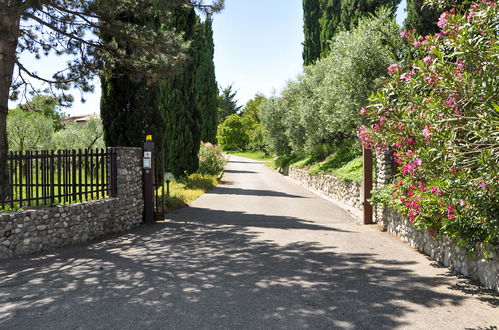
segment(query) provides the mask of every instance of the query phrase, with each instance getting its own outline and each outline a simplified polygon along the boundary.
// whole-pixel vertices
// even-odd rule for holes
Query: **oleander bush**
[[[438,22],[440,33],[428,36],[417,36],[411,31],[404,31],[401,36],[412,45],[416,60],[404,65],[394,64],[388,67],[388,76],[380,92],[372,96],[369,105],[360,111],[367,117],[368,124],[359,128],[358,135],[365,146],[375,148],[379,151],[393,149],[398,168],[393,185],[377,193],[377,199],[390,205],[406,215],[417,227],[432,232],[435,236],[446,235],[456,238],[461,243],[470,246],[477,242],[499,244],[499,6],[496,2],[485,0],[471,5],[468,11],[453,9],[442,14]]]
[[[222,153],[222,149],[218,146],[214,146],[209,143],[201,144],[199,155],[199,165],[197,173],[201,174],[214,175],[219,175],[223,170],[226,163],[226,159]]]

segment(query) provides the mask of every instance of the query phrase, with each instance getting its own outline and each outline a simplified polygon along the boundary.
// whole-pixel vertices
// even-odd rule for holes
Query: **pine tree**
[[[242,106],[237,105],[238,101],[235,98],[238,91],[233,91],[233,86],[232,84],[227,87],[222,89],[218,97],[218,117],[219,123],[222,123],[228,116],[232,114],[237,114],[241,110]]]
[[[101,75],[102,94],[101,99],[101,114],[104,130],[104,138],[107,146],[118,146],[141,147],[146,135],[152,134],[154,139],[161,143],[156,143],[156,147],[161,147],[164,136],[164,122],[161,118],[161,114],[157,111],[158,95],[158,82],[147,78],[139,74],[129,71],[127,65],[116,65],[113,69]],[[142,12],[122,12],[121,19],[125,22],[130,22],[146,26],[157,31],[161,31],[161,22],[157,11],[153,10]],[[141,50],[126,43],[120,46],[128,53],[133,55]],[[105,43],[113,42],[104,33],[101,37]]]
[[[320,57],[321,49],[320,37],[321,33],[321,28],[320,24],[321,12],[320,0],[303,0],[303,9],[304,15],[303,19],[304,41],[303,56],[304,66],[312,64]]]
[[[209,14],[205,22],[200,22],[198,37],[201,45],[199,49],[199,61],[195,76],[196,100],[198,109],[200,114],[200,119],[201,141],[207,142],[216,143],[216,138],[218,119],[217,109],[218,103],[218,88],[215,75],[214,56],[214,49],[212,20]]]
[[[185,40],[192,42],[188,55],[189,59],[177,73],[167,79],[160,89],[159,111],[164,115],[165,123],[165,136],[164,143],[167,168],[177,177],[197,171],[199,161],[198,154],[200,146],[200,118],[197,106],[194,82],[194,77],[199,60],[200,38],[196,38],[200,24],[194,9],[182,9],[175,12],[175,17],[172,22],[178,32],[182,32]]]

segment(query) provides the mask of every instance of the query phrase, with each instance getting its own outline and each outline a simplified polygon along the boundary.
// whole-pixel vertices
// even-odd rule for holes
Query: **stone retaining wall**
[[[343,181],[331,175],[323,174],[318,174],[310,175],[306,169],[294,168],[289,168],[288,176],[301,184],[316,191],[320,192],[333,199],[342,202],[342,203],[360,210],[362,210],[361,191],[361,186],[359,183]]]
[[[6,213],[0,214],[0,258],[5,258],[20,254],[31,253],[89,241],[109,234],[122,232],[132,228],[142,223],[143,205],[142,182],[142,152],[140,148],[117,148],[117,197],[82,203],[42,209]]]
[[[412,223],[398,213],[383,206],[379,206],[375,208],[375,219],[382,229],[398,236],[402,240],[406,242],[421,252],[429,256],[445,266],[451,268],[455,271],[479,281],[488,288],[499,292],[499,247],[486,246],[482,244],[478,244],[475,248],[475,252],[473,256],[468,256],[465,248],[457,246],[453,240],[447,237],[437,240],[427,232],[416,229]],[[389,183],[394,171],[393,158],[391,152],[377,153],[377,175],[376,186],[380,186]],[[494,251],[488,255],[488,259],[483,257],[485,249]]]

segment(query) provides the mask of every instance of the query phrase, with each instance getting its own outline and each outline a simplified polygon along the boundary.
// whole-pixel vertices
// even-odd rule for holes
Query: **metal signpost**
[[[153,156],[154,152],[154,145],[151,135],[147,135],[143,150],[144,151],[143,160],[143,171],[144,193],[144,223],[153,223],[155,219],[154,218],[154,160]]]

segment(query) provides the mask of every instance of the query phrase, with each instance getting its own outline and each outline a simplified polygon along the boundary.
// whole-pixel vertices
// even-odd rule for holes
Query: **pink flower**
[[[456,102],[455,96],[451,95],[449,95],[445,103],[443,104],[446,106],[454,106]]]
[[[386,121],[386,117],[384,116],[380,116],[379,125],[382,126],[383,126]]]
[[[415,70],[412,70],[406,73],[404,73],[400,76],[400,80],[406,81],[407,82],[411,80],[412,76],[416,74]]]
[[[428,128],[424,128],[426,129],[423,129],[422,134],[423,135],[425,140],[428,141],[431,137],[430,132]]]
[[[483,182],[482,181],[479,185],[480,188],[484,190],[487,188],[487,183]]]
[[[415,141],[412,137],[408,139],[408,143],[410,144],[414,144],[415,142]]]
[[[400,66],[397,64],[393,64],[389,66],[387,71],[389,75],[391,75],[397,71],[400,70]]]
[[[436,196],[440,195],[440,191],[437,187],[433,186],[431,188],[431,192],[436,195],[438,195]]]
[[[436,81],[436,77],[434,76],[428,76],[430,77],[426,77],[426,80],[429,85],[433,85]]]
[[[463,207],[467,206],[466,205],[466,201],[462,200],[460,200],[460,205]]]
[[[360,111],[360,115],[366,115],[367,114],[367,110],[365,108],[361,108]]]
[[[448,217],[448,219],[455,219],[455,214],[449,214]]]
[[[418,166],[418,167],[422,165],[422,160],[420,158],[416,158],[414,161],[414,164]]]
[[[406,39],[407,41],[410,37],[410,35],[408,31],[406,30],[404,30],[404,31],[400,33],[400,37]]]
[[[447,11],[444,11],[440,16],[437,24],[441,29],[445,27],[449,22],[448,18],[447,18],[449,14]]]
[[[433,57],[429,56],[427,56],[423,58],[423,62],[428,65],[429,63],[430,65],[433,61],[434,60]]]
[[[365,126],[361,126],[358,128],[357,135],[358,137],[361,141],[364,147],[368,149],[371,149],[372,145],[372,141],[370,137],[369,132]]]
[[[467,20],[469,21],[474,17],[475,13],[472,11],[470,11],[467,15]]]

